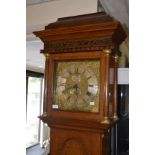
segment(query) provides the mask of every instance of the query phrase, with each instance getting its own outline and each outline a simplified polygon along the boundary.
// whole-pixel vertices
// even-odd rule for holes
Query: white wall
[[[129,68],[118,68],[118,84],[129,84]]]
[[[103,7],[107,14],[108,14],[112,16],[117,20],[118,20],[124,25],[128,28],[129,28],[129,0],[100,0],[100,1],[103,6]]]
[[[71,16],[77,15],[90,13],[97,12],[97,0],[56,0],[58,1],[53,1],[45,3],[43,3],[35,5],[27,6],[27,11],[26,15],[27,19],[27,34],[31,34],[33,30],[34,31],[41,29],[43,29],[45,25],[46,25],[57,20],[57,18]]]
[[[97,12],[97,0],[58,0],[56,1],[52,1],[35,5],[27,6],[26,11],[26,20],[27,20],[26,24],[27,33],[26,38],[27,42],[26,57],[26,63],[27,69],[35,71],[39,71],[43,72],[44,68],[44,58],[45,57],[40,54],[41,45],[42,47],[42,42],[36,37],[31,33],[34,31],[38,31],[42,29],[48,24],[56,21],[57,19],[58,18],[72,16],[83,14],[92,13]],[[43,68],[38,68],[40,66]],[[37,48],[40,47],[40,49]]]

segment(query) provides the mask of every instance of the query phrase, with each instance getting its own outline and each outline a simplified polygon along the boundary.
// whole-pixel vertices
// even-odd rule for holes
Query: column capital
[[[43,112],[42,116],[45,117],[47,116],[47,112]]]
[[[49,58],[49,54],[48,53],[44,53],[44,55],[46,58],[47,60]]]
[[[103,49],[103,52],[107,54],[110,54],[112,52],[111,49]]]
[[[119,56],[118,55],[114,55],[113,58],[116,60],[118,60]]]

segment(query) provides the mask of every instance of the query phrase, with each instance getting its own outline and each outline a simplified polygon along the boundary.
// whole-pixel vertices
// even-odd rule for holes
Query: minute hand
[[[79,89],[78,84],[75,84],[74,87],[76,96],[78,96],[80,93],[80,87]]]

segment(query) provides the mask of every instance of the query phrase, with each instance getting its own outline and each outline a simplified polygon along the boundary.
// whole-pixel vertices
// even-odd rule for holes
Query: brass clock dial
[[[85,60],[81,61],[62,61],[56,62],[56,68],[54,86],[54,103],[53,108],[59,109],[62,110],[79,111],[88,112],[98,112],[99,110],[99,82],[100,64],[99,60]]]

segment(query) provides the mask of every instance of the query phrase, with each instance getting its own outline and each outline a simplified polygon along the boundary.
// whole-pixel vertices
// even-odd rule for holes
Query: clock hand
[[[78,84],[75,84],[74,87],[76,96],[78,96],[80,93],[80,87],[79,89]]]
[[[75,72],[75,74],[79,74],[78,67],[76,67]]]
[[[66,88],[63,92],[64,93],[69,90],[73,88],[74,89],[75,88],[77,84],[72,85],[74,86],[70,86]]]

